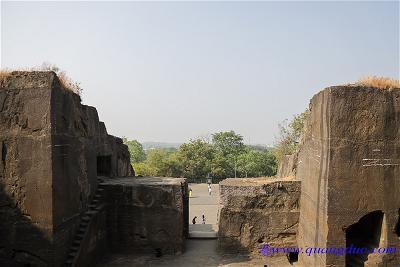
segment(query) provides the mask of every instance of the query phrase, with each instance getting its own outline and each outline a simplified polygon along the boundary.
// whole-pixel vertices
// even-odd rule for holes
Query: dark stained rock
[[[87,210],[89,201],[92,199],[97,188],[97,180],[99,169],[98,162],[100,158],[104,159],[104,175],[111,177],[134,175],[130,162],[130,156],[127,148],[120,139],[107,134],[104,123],[100,122],[95,108],[83,105],[79,96],[61,87],[59,80],[54,72],[14,72],[1,83],[0,94],[0,213],[0,262],[33,263],[38,266],[58,266],[65,261],[67,250],[70,246],[82,213]]]
[[[188,229],[188,188],[185,179],[181,178],[149,177],[127,177],[129,178],[108,179],[100,185],[106,190],[108,206],[107,215],[107,220],[109,239],[112,250],[116,252],[134,253],[141,252],[154,253],[158,255],[179,253],[183,252]]]

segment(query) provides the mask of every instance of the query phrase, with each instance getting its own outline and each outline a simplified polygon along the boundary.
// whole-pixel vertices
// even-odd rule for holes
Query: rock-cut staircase
[[[69,250],[68,254],[67,259],[64,266],[67,267],[72,267],[77,265],[76,262],[79,255],[82,247],[82,243],[86,236],[92,220],[93,216],[97,214],[104,206],[104,190],[101,185],[102,180],[99,179],[98,182],[99,182],[98,187],[92,200],[88,206],[88,210],[81,216],[80,225],[79,223],[78,229],[75,235],[74,240]]]

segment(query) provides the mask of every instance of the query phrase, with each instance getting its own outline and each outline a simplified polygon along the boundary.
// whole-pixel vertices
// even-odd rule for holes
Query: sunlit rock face
[[[230,178],[220,182],[220,201],[221,207],[219,221],[219,231],[218,238],[219,248],[226,253],[236,253],[249,252],[256,256],[261,256],[260,251],[263,245],[267,244],[275,247],[291,247],[296,245],[296,234],[299,216],[300,181],[296,181],[291,178]]]
[[[310,105],[310,113],[301,149],[298,158],[296,179],[301,180],[301,195],[299,228],[297,237],[299,246],[320,247],[346,247],[352,244],[370,249],[377,247],[399,247],[400,243],[397,229],[399,219],[400,195],[400,89],[381,89],[353,86],[337,86],[328,88],[313,96]],[[356,256],[340,256],[324,253],[310,255],[299,254],[299,263],[305,266],[371,266],[396,266],[400,263],[398,253],[380,254],[363,254]]]

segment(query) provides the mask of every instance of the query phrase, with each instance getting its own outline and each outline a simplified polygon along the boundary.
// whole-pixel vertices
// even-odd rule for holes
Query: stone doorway
[[[111,175],[112,168],[111,163],[111,155],[106,155],[108,156],[97,156],[97,176],[103,176],[110,177]]]
[[[368,256],[371,252],[371,250],[378,247],[380,242],[382,227],[383,217],[384,213],[381,211],[374,211],[364,216],[356,223],[352,225],[346,229],[346,248],[354,247],[360,249],[354,253],[347,253],[345,258],[346,262],[346,266],[353,267],[364,266],[364,263],[368,260]],[[360,250],[364,248],[364,251]]]

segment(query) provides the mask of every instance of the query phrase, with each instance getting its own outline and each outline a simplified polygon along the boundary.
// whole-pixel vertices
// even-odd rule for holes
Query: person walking
[[[208,190],[210,197],[211,195],[211,190],[212,192],[211,186],[209,186]]]
[[[190,187],[189,192],[189,198],[193,197],[192,196],[192,189]]]
[[[202,224],[205,224],[206,220],[204,213],[202,216]]]
[[[192,221],[192,224],[196,224],[196,220],[197,216],[195,216]]]

